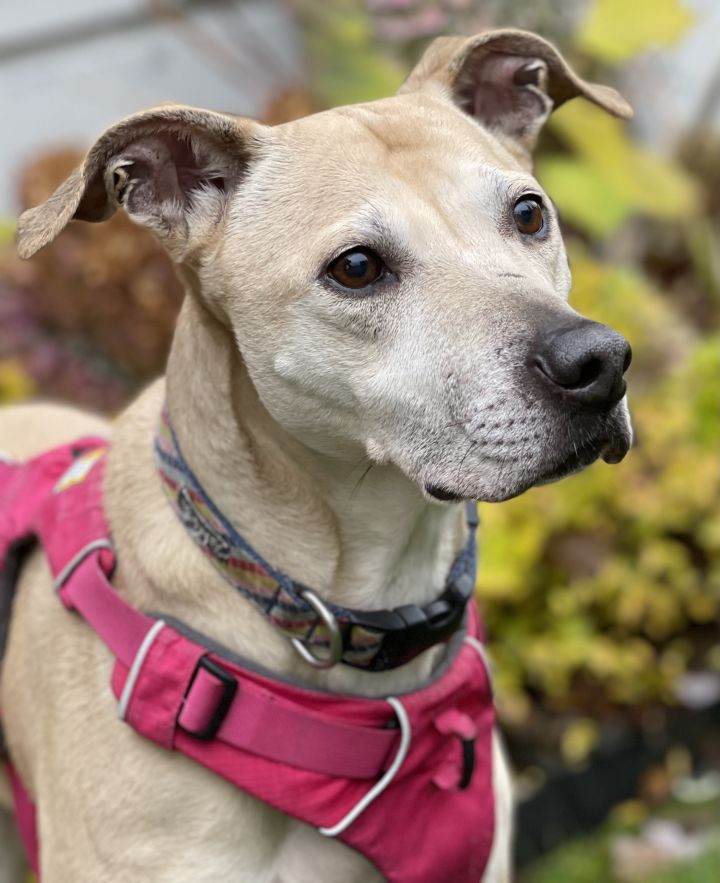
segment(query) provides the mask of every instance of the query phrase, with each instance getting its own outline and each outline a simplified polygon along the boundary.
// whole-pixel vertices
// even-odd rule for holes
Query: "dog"
[[[432,677],[445,651],[440,644],[392,671],[366,672],[343,664],[318,669],[203,560],[161,491],[152,443],[165,404],[185,457],[217,506],[274,567],[311,585],[324,600],[365,610],[427,604],[437,597],[467,532],[462,501],[499,502],[603,460],[618,463],[632,443],[624,379],[631,349],[619,333],[579,315],[567,303],[571,280],[554,206],[531,172],[531,156],[539,132],[553,108],[578,95],[625,119],[632,111],[617,91],[579,79],[552,45],[530,32],[500,30],[434,41],[393,98],[333,109],[273,128],[239,117],[181,106],[163,106],[126,118],[102,134],[79,169],[44,203],[19,218],[18,253],[27,259],[75,219],[99,223],[119,209],[160,236],[187,287],[164,379],[155,382],[112,424],[69,408],[38,404],[5,408],[0,419],[0,449],[19,459],[85,434],[111,439],[104,480],[104,506],[119,560],[113,581],[118,593],[140,610],[161,610],[273,673],[334,693],[377,697],[413,690]],[[113,660],[95,634],[57,602],[46,557],[35,551],[26,562],[17,588],[0,689],[3,728],[14,764],[38,807],[43,883],[112,881],[280,883],[367,882],[384,879],[365,856],[266,805],[180,756],[160,749],[118,722],[108,682]],[[492,743],[496,831],[483,883],[511,880],[511,785],[497,739]]]

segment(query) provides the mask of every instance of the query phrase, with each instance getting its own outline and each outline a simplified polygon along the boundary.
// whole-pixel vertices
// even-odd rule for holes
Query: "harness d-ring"
[[[400,730],[400,740],[397,751],[392,762],[384,774],[341,820],[331,827],[318,827],[319,833],[329,838],[336,837],[345,831],[392,782],[399,771],[408,754],[412,737],[412,727],[407,713],[401,701],[395,697],[389,696],[384,699],[394,710]]]
[[[305,589],[299,594],[310,605],[327,629],[329,636],[329,651],[327,656],[319,657],[310,651],[303,641],[298,638],[292,638],[291,643],[300,656],[308,663],[317,668],[324,669],[333,667],[341,660],[343,649],[342,635],[338,622],[334,615],[319,597],[309,589]]]

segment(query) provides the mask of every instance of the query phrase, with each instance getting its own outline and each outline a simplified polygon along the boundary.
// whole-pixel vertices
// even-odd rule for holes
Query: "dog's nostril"
[[[568,389],[581,389],[589,386],[597,380],[603,371],[603,362],[598,358],[592,357],[580,366],[579,374],[576,381],[564,384]]]
[[[591,385],[597,381],[603,373],[604,367],[602,360],[594,356],[577,364],[556,364],[541,357],[535,357],[534,366],[553,383],[567,390],[580,390]]]

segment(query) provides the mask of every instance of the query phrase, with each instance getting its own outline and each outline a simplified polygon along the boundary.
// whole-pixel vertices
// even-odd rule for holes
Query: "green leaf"
[[[628,138],[621,123],[589,103],[576,102],[565,105],[552,119],[551,125],[555,133],[578,153],[583,162],[564,169],[557,164],[559,160],[546,159],[544,165],[561,189],[556,193],[550,183],[549,191],[563,209],[563,201],[571,213],[567,216],[595,235],[606,235],[612,231],[631,213],[639,213],[662,219],[687,219],[697,214],[699,201],[696,183],[683,169],[635,144]],[[593,218],[595,206],[580,207],[581,193],[598,200],[599,218]],[[579,193],[568,192],[574,187],[579,188]]]
[[[572,223],[594,236],[603,238],[614,232],[631,213],[632,206],[612,184],[602,170],[595,167],[585,160],[561,157],[549,157],[537,163],[538,177],[558,207],[562,218]]]
[[[695,18],[679,0],[599,0],[594,0],[587,17],[577,36],[579,48],[601,60],[613,63],[622,62],[647,49],[671,45],[681,37]]]
[[[304,30],[307,43],[307,52],[314,91],[324,105],[333,106],[374,100],[394,93],[402,82],[406,72],[400,64],[385,56],[374,42],[369,18],[361,12],[354,11],[352,4],[341,4],[336,9],[324,8],[321,15],[313,14],[312,26]]]
[[[0,218],[0,244],[4,245],[4,244],[12,242],[15,232],[16,226],[14,221],[9,219]]]

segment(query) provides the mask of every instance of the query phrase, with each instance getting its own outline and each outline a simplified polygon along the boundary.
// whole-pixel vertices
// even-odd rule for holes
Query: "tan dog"
[[[626,453],[631,439],[622,378],[630,353],[620,335],[580,317],[566,305],[570,278],[555,211],[528,169],[536,136],[553,107],[579,94],[621,117],[631,113],[616,91],[579,80],[549,43],[528,33],[498,30],[472,38],[437,39],[395,98],[330,111],[274,128],[208,111],[170,106],[132,116],[104,132],[79,170],[43,205],[22,215],[18,231],[19,252],[27,258],[55,237],[72,218],[100,222],[120,207],[160,236],[180,268],[188,290],[164,379],[147,390],[112,426],[68,409],[37,406],[7,409],[0,419],[0,447],[21,458],[83,433],[108,433],[112,439],[104,499],[120,563],[115,586],[139,608],[167,612],[262,665],[333,690],[375,695],[413,688],[429,676],[444,651],[436,647],[394,672],[364,673],[342,665],[318,672],[207,564],[168,506],[155,471],[151,442],[166,399],[184,454],[209,494],[243,534],[272,564],[340,604],[373,609],[436,598],[466,531],[460,498],[499,501],[589,464],[599,456],[614,462]],[[364,858],[240,792],[197,765],[146,742],[116,720],[108,651],[84,623],[57,603],[41,553],[25,569],[17,597],[1,687],[2,717],[12,755],[38,805],[44,883],[115,881],[279,883],[367,883],[381,878]],[[495,765],[498,826],[486,883],[510,880],[510,787],[500,755]]]

